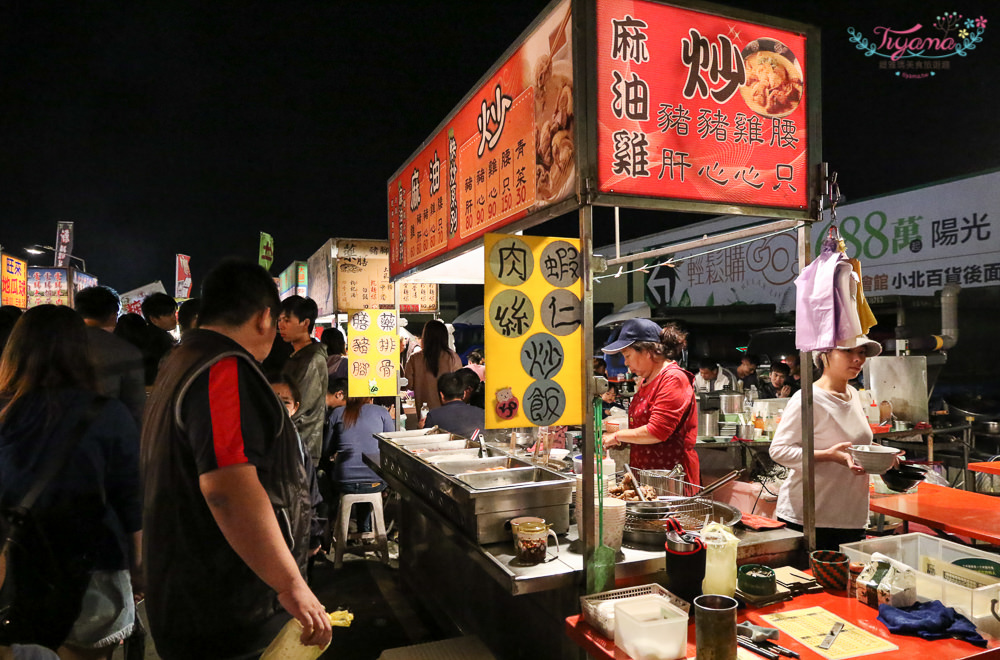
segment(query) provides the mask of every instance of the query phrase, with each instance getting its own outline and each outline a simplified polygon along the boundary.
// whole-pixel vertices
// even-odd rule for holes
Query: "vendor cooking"
[[[650,469],[671,469],[678,463],[684,468],[687,482],[700,485],[700,468],[695,446],[697,431],[697,418],[692,375],[675,363],[686,345],[686,334],[671,323],[662,329],[653,321],[646,319],[630,319],[624,323],[616,340],[602,349],[607,354],[621,353],[628,369],[640,378],[638,389],[629,406],[629,428],[604,435],[604,448],[616,447],[624,443],[631,444],[630,463],[633,468]]]
[[[861,334],[831,350],[814,353],[814,362],[820,374],[813,386],[813,414],[815,470],[815,517],[817,549],[839,550],[840,544],[863,540],[868,521],[869,503],[869,479],[864,470],[855,464],[848,450],[853,445],[870,445],[873,435],[857,391],[847,382],[857,376],[867,358],[880,355],[881,345]],[[779,491],[776,512],[778,519],[787,523],[793,530],[802,531],[803,515],[801,390],[793,394],[785,409],[770,446],[770,456],[776,462],[791,470]],[[893,467],[901,458],[897,455]]]

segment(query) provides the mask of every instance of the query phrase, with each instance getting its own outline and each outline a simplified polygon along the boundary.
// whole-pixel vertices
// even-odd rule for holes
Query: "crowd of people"
[[[143,302],[141,314],[122,314],[119,295],[104,285],[78,291],[73,307],[0,308],[0,509],[6,512],[30,507],[33,524],[9,559],[7,584],[17,577],[19,620],[0,628],[0,650],[13,650],[15,657],[109,658],[120,642],[144,634],[134,604],[144,598],[151,632],[162,658],[256,658],[291,616],[303,624],[302,642],[323,647],[331,638],[330,622],[308,582],[314,562],[325,561],[333,541],[338,500],[343,494],[383,492],[387,486],[361,457],[378,449],[373,434],[396,429],[394,405],[348,394],[346,341],[337,327],[325,329],[319,342],[314,339],[318,310],[314,301],[297,295],[280,300],[271,276],[256,264],[226,260],[205,277],[201,297],[177,305],[172,297],[154,293]],[[475,351],[467,368],[449,344],[444,323],[428,321],[405,369],[419,402],[432,410],[425,423],[471,437],[484,427],[483,355]],[[371,533],[371,510],[355,506],[357,532]],[[59,584],[58,598],[35,584],[49,577]]]

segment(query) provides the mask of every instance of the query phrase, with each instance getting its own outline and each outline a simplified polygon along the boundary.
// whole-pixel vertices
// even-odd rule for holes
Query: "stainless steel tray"
[[[504,456],[499,456],[483,458],[479,458],[464,456],[459,456],[452,460],[445,460],[433,461],[438,469],[450,475],[460,475],[464,473],[479,473],[489,471],[496,471],[517,468],[527,468],[532,467],[529,463],[520,459]],[[474,452],[473,457],[478,450],[467,450]]]

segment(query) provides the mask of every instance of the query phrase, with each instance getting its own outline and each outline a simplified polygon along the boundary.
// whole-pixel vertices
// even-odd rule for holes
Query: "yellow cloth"
[[[859,260],[855,259],[848,259],[851,265],[858,278],[856,302],[857,302],[858,314],[863,334],[867,335],[870,329],[877,324],[877,320],[869,306],[863,292],[861,265]]]

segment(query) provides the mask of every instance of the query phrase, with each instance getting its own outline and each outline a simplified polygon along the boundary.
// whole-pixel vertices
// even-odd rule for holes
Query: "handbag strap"
[[[73,449],[78,444],[108,400],[106,396],[97,396],[89,403],[87,408],[61,443],[50,452],[48,457],[33,484],[16,509],[19,514],[23,515],[27,513],[55,477],[65,466]]]

